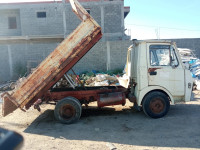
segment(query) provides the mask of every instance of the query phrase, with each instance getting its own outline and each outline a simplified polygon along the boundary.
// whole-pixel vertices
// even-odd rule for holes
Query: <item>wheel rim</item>
[[[71,105],[67,104],[67,105],[62,106],[60,110],[60,116],[67,120],[71,119],[74,115],[75,116],[76,111],[74,107]]]
[[[150,108],[153,113],[158,114],[162,112],[163,111],[164,111],[165,106],[162,100],[163,99],[157,98],[153,99],[150,103]]]

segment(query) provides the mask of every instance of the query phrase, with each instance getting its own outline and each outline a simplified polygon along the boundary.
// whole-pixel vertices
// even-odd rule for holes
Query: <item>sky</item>
[[[130,35],[132,39],[160,39],[183,38],[200,38],[200,0],[144,0],[124,0],[124,6],[130,6],[130,12],[126,18],[125,21],[126,34]],[[17,2],[42,1],[40,0],[0,0],[0,3]],[[50,1],[48,0],[41,0],[44,1]]]
[[[200,0],[143,0],[124,0],[125,6],[130,6],[130,11],[129,15],[125,18],[125,27],[127,28],[126,33],[131,35],[132,39],[157,39],[186,38],[200,38]]]

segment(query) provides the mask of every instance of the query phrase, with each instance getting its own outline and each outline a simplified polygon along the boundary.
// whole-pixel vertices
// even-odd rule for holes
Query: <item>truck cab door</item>
[[[147,46],[147,55],[149,59],[148,64],[148,85],[151,86],[159,86],[164,88],[171,93],[175,100],[177,99],[182,100],[184,97],[184,90],[185,85],[184,80],[185,82],[184,75],[184,70],[181,63],[178,58],[177,55],[176,51],[174,47],[168,43],[164,43],[160,44],[156,43],[148,43]]]

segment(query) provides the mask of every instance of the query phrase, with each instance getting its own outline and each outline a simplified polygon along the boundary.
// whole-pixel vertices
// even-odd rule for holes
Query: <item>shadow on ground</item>
[[[58,138],[73,140],[79,140],[102,141],[114,143],[134,145],[145,146],[170,147],[200,148],[200,105],[184,104],[178,104],[171,107],[169,112],[167,116],[163,118],[159,119],[152,119],[147,117],[141,112],[136,112],[129,108],[124,109],[116,112],[114,108],[105,108],[99,109],[94,107],[90,107],[87,109],[83,109],[82,117],[77,123],[69,125],[65,125],[58,122],[54,119],[53,110],[47,110],[35,120],[32,123],[24,132],[33,134],[37,134],[42,135]]]

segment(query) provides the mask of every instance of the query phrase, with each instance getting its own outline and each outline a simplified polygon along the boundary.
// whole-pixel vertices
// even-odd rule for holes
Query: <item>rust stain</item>
[[[60,67],[64,69],[60,70],[62,71],[58,73],[57,74],[54,78],[54,81],[50,82],[52,81],[48,81],[53,79],[50,77],[47,79],[46,79],[45,83],[47,83],[44,89],[42,89],[40,93],[36,96],[38,97],[33,98],[31,101],[26,104],[22,104],[21,106],[22,106],[26,105],[26,109],[28,109],[32,104],[33,102],[34,104],[34,100],[36,100],[41,97],[43,93],[44,93],[59,80],[64,74],[65,73],[69,70],[84,56],[92,46],[92,45],[89,44],[89,45],[80,51],[83,53],[79,54],[82,56],[80,57],[76,57],[72,60],[68,62],[66,60],[65,65],[64,65]],[[102,36],[101,32],[99,32],[97,37],[99,37],[94,39],[90,42],[91,43],[95,44],[101,37]]]
[[[148,71],[148,73],[156,71],[158,69],[162,69],[160,68],[149,68]]]
[[[97,101],[98,107],[102,107],[111,105],[124,104],[125,104],[126,99],[125,94],[124,92],[117,92],[109,93],[105,92],[107,93],[99,94],[99,97]]]

